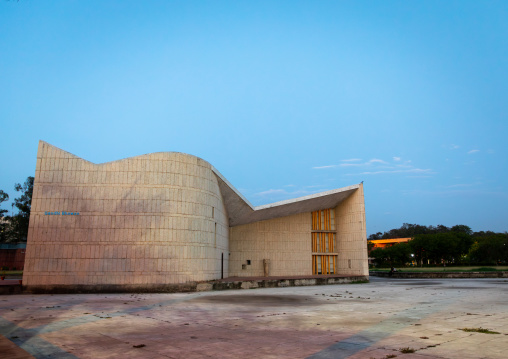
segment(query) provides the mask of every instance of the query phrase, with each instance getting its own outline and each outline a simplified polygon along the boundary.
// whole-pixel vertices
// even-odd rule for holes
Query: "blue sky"
[[[209,161],[255,205],[259,205],[364,182],[368,234],[401,226],[403,222],[430,225],[468,224],[474,230],[508,231],[508,143],[508,1],[65,1],[5,0],[0,3],[0,188],[16,198],[13,186],[35,172],[37,146],[40,139],[96,163],[160,151],[187,152]]]

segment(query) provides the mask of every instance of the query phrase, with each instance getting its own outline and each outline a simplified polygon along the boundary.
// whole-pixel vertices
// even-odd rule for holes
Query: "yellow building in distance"
[[[412,239],[413,238],[410,237],[406,238],[396,238],[386,239],[370,240],[370,241],[373,245],[372,249],[378,248],[382,248],[392,246],[399,243],[405,243]]]

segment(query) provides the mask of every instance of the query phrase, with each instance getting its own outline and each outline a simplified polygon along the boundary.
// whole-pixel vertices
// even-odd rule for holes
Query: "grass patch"
[[[408,353],[414,353],[416,350],[412,348],[407,347],[405,348],[399,348],[399,350],[400,352],[405,354]]]
[[[501,333],[489,330],[489,329],[478,327],[480,328],[458,328],[461,330],[467,332],[475,332],[487,334],[501,334]]]
[[[453,266],[441,267],[435,266],[437,267],[395,267],[398,271],[403,273],[406,272],[485,272],[504,271],[508,271],[508,266],[485,267],[469,266]],[[391,268],[371,268],[368,270],[372,271],[389,272]]]
[[[2,270],[1,269],[0,274],[5,275],[22,275],[23,273],[23,271],[21,270]]]
[[[469,270],[472,271],[479,271],[483,272],[488,271],[497,271],[497,269],[496,268],[488,267],[482,267],[478,268]]]

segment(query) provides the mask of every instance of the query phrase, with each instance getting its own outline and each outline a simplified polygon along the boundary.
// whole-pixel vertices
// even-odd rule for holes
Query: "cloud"
[[[288,192],[282,189],[270,189],[270,190],[259,192],[254,195],[261,196],[266,196],[279,195],[283,195],[288,194]]]
[[[477,182],[475,183],[462,183],[454,184],[446,186],[442,186],[445,188],[460,188],[476,186],[483,184],[481,182]]]
[[[318,188],[323,186],[306,186],[306,187],[292,191],[288,191],[284,189],[271,189],[252,194],[254,196],[259,198],[263,201],[268,201],[268,203],[272,203],[276,201],[287,199],[295,198],[316,193],[321,192],[328,190],[327,188],[323,188],[319,189]]]
[[[361,175],[375,175],[379,174],[396,173],[417,173],[421,174],[425,173],[428,174],[435,173],[430,169],[411,168],[413,169],[397,170],[388,170],[374,171],[370,171],[359,173]]]
[[[409,165],[407,161],[406,163],[402,164],[400,164],[394,165],[398,168],[411,168],[414,166]]]
[[[305,188],[319,188],[325,186],[323,185],[314,185],[310,186],[305,186]]]
[[[377,164],[381,164],[388,165],[388,162],[385,161],[380,159],[375,159],[375,158],[363,163],[342,163],[338,166],[345,167],[354,167],[371,166]]]
[[[375,158],[371,159],[368,161],[360,163],[351,163],[353,162],[357,162],[362,161],[361,159],[357,158],[354,158],[350,159],[345,159],[340,161],[343,162],[337,165],[335,164],[331,165],[319,166],[312,167],[312,169],[329,169],[339,167],[353,167],[374,166],[380,164],[385,165],[389,165],[389,163],[383,160]],[[401,159],[397,157],[396,157],[393,158],[398,158],[399,161]],[[404,163],[408,163],[411,161],[407,161]]]
[[[401,190],[401,193],[405,195],[417,195],[426,196],[433,195],[447,197],[452,197],[459,196],[457,197],[470,196],[491,196],[499,198],[501,197],[508,198],[508,193],[500,191],[493,191],[478,189],[455,189],[440,191],[442,190],[424,190],[417,189],[413,190]]]
[[[343,174],[346,176],[363,175],[394,174],[401,173],[409,174],[413,174],[415,178],[418,177],[429,176],[436,173],[431,169],[427,169],[417,168],[411,164],[411,160],[402,160],[402,157],[394,156],[390,162],[377,158],[373,158],[364,162],[358,162],[362,159],[356,158],[341,160],[340,164],[336,165],[318,166],[312,169],[328,169],[338,167],[357,167],[359,171],[363,170],[363,172]]]
[[[361,163],[363,164],[347,163],[342,163],[338,166],[345,167],[353,167],[364,166],[365,164]]]
[[[473,154],[481,151],[477,149],[474,149],[469,151],[468,150],[467,154]]]
[[[325,169],[334,168],[338,166],[336,165],[329,165],[325,166],[322,166],[312,167],[312,169]]]
[[[474,184],[453,184],[455,185],[443,186],[446,188],[452,188],[469,187],[473,185]]]
[[[449,144],[449,149],[454,150],[458,149],[459,148],[461,147],[459,145],[451,144],[450,146]]]

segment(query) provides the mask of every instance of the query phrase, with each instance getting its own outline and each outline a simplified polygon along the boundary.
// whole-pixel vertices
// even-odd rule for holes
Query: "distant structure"
[[[23,270],[25,258],[26,243],[0,243],[0,270]]]
[[[373,243],[374,245],[371,249],[379,248],[383,248],[388,246],[392,246],[399,243],[403,243],[407,242],[412,239],[409,237],[407,238],[398,238],[386,239],[370,240],[369,242]]]
[[[232,277],[275,276],[338,275],[368,276],[366,228],[363,188],[360,184],[290,200],[254,207],[209,163],[195,156],[173,152],[154,153],[101,164],[94,164],[40,140],[38,152],[23,282],[28,288],[41,291],[70,288],[88,290],[154,290],[173,285]]]

